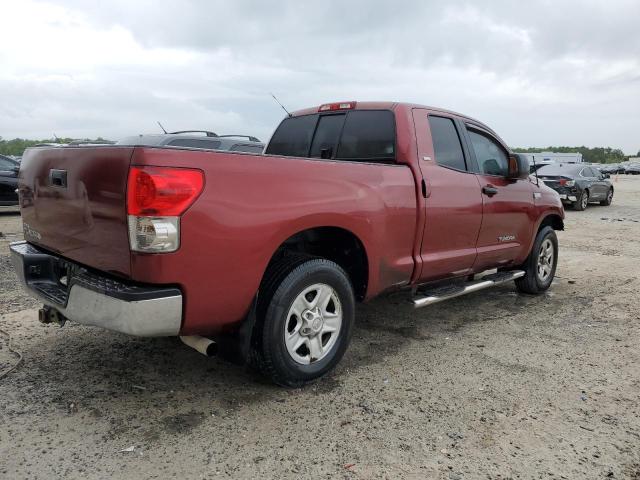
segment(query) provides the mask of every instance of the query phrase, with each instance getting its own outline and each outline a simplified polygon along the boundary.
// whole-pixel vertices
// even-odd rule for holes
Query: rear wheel
[[[589,200],[589,191],[585,189],[578,198],[576,202],[573,203],[573,209],[579,211],[583,211],[587,208]]]
[[[334,368],[342,357],[349,343],[354,322],[355,302],[353,290],[347,274],[335,263],[321,258],[308,258],[303,261],[294,262],[290,267],[270,272],[266,283],[272,286],[263,293],[258,310],[259,318],[254,343],[256,363],[260,370],[280,386],[299,387],[322,376]]]
[[[556,233],[550,226],[546,226],[539,231],[537,235],[531,252],[522,267],[525,272],[525,276],[520,278],[515,281],[518,290],[525,293],[534,294],[538,294],[547,290],[550,286],[554,278],[558,259],[558,243]]]
[[[613,190],[614,189],[610,188],[607,193],[606,199],[600,202],[600,204],[604,206],[608,206],[611,205],[613,196]]]

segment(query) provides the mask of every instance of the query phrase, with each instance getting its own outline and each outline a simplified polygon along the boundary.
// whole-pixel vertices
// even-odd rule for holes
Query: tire
[[[577,200],[577,201],[573,203],[573,209],[577,211],[584,211],[587,207],[589,200],[589,191],[585,189],[586,190],[583,190],[580,196]]]
[[[600,202],[600,205],[604,206],[608,206],[611,205],[613,197],[613,188],[610,188],[607,193],[606,199]]]
[[[552,227],[546,226],[539,231],[534,242],[532,250],[521,268],[525,271],[525,275],[515,281],[517,289],[521,292],[531,294],[539,294],[547,290],[553,281],[557,265],[558,255],[558,243],[556,234]],[[551,258],[548,257],[549,247],[552,247]],[[545,255],[543,259],[541,261],[541,255]]]
[[[260,371],[278,385],[289,387],[300,387],[325,375],[337,365],[347,349],[352,333],[355,314],[355,299],[352,285],[345,271],[335,263],[326,259],[309,257],[297,257],[278,262],[269,269],[259,295],[256,327],[253,338],[253,361]]]

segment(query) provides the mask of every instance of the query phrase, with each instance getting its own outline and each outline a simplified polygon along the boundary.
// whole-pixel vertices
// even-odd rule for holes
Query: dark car
[[[538,170],[538,176],[547,185],[558,192],[563,203],[571,205],[576,210],[584,210],[590,202],[598,202],[602,205],[611,205],[614,191],[613,185],[608,179],[610,174],[602,173],[596,168],[579,164],[555,164],[544,166]]]
[[[624,173],[632,175],[640,175],[640,163],[637,163],[633,162],[635,163],[630,163],[625,166],[625,171]]]
[[[209,131],[189,130],[168,133],[164,134],[150,134],[128,137],[124,138],[117,142],[118,145],[139,146],[154,146],[187,148],[211,150],[219,150],[243,152],[258,154],[262,153],[265,145],[259,139],[253,136],[241,135],[220,135]]]
[[[0,155],[0,207],[13,206],[18,205],[18,194],[16,193],[18,172],[19,168],[19,163],[8,157]]]

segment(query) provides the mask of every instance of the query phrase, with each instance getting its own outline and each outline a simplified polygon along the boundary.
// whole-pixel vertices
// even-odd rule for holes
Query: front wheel
[[[290,387],[299,387],[324,375],[335,367],[341,359],[349,343],[355,316],[355,301],[352,285],[345,271],[335,263],[325,259],[315,258],[300,263],[289,269],[279,269],[279,278],[274,278],[266,283],[272,285],[271,291],[265,291],[261,302],[262,317],[259,322],[255,343],[257,366],[277,384]]]
[[[538,294],[547,290],[550,286],[554,278],[558,259],[558,243],[556,233],[550,226],[546,226],[539,231],[537,235],[531,252],[522,267],[526,274],[515,281],[518,290],[525,293],[534,294]]]

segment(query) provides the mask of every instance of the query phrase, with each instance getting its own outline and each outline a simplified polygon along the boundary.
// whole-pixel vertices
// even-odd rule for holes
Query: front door
[[[476,257],[476,242],[482,220],[482,200],[476,175],[466,167],[468,153],[463,146],[460,128],[452,118],[441,114],[434,115],[423,109],[415,109],[414,113],[420,169],[423,174],[426,216],[421,249],[422,268],[418,278],[419,283],[444,278],[469,274]]]
[[[532,185],[528,179],[516,180],[508,179],[508,152],[499,140],[483,129],[466,124],[466,135],[471,151],[475,158],[478,170],[477,176],[482,193],[483,219],[477,244],[477,258],[472,270],[479,271],[512,263],[516,259],[526,257],[536,219]]]

